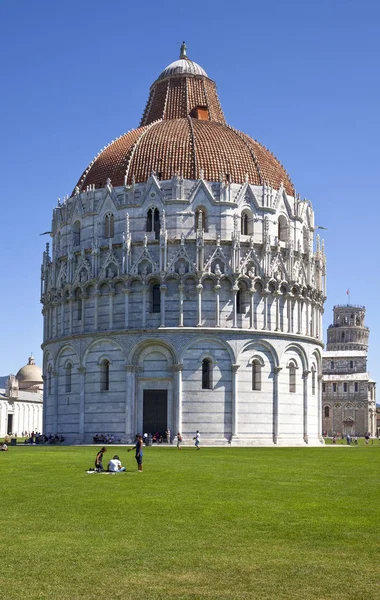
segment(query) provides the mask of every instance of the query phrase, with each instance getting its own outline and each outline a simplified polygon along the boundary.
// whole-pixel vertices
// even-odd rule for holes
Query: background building
[[[95,432],[112,434],[124,441],[133,441],[136,432],[181,431],[186,442],[199,428],[203,443],[270,444],[321,444],[322,313],[325,296],[325,255],[318,236],[314,249],[314,213],[310,202],[300,198],[283,166],[263,145],[226,124],[215,86],[203,68],[189,59],[183,43],[180,58],[163,70],[152,86],[139,128],[122,135],[99,153],[79,179],[72,194],[54,209],[52,225],[52,254],[48,244],[43,259],[41,284],[44,324],[44,431],[64,434],[67,441],[90,441]]]
[[[8,377],[5,389],[0,389],[0,437],[9,434],[15,434],[20,435],[24,431],[30,432],[35,431],[42,432],[43,394],[43,386],[42,369],[35,364],[34,356],[30,356],[27,364],[20,369],[16,376],[12,374]]]
[[[330,436],[339,433],[362,436],[368,433],[376,436],[376,383],[370,379],[367,369],[367,361],[369,330],[364,324],[365,314],[365,307],[353,305],[338,305],[333,308],[334,321],[327,330],[327,350],[323,355],[323,379],[322,390],[323,412],[323,430]]]

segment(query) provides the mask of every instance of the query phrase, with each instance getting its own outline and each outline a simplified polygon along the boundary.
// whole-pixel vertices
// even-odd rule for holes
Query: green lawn
[[[378,514],[380,445],[375,446],[307,448],[194,449],[150,448],[144,450],[144,473],[137,473],[133,455],[122,448],[109,447],[107,458],[117,452],[129,471],[119,475],[87,475],[84,470],[93,465],[96,449],[87,447],[10,447],[9,452],[0,454],[2,556],[0,570],[0,598],[10,600],[142,599],[147,600],[248,599],[378,599],[380,572],[380,520]]]

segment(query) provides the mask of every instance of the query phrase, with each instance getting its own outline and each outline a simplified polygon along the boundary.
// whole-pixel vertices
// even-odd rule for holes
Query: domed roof
[[[207,74],[201,66],[187,58],[185,58],[173,62],[164,69],[159,76],[158,80],[164,79],[165,77],[177,75],[199,75],[207,77]]]
[[[18,381],[20,390],[29,388],[36,385],[43,385],[42,370],[39,366],[38,367],[35,363],[34,357],[31,355],[28,360],[28,364],[22,367],[18,372],[16,378]]]
[[[157,81],[163,79],[167,77],[178,75],[198,75],[208,77],[207,74],[201,66],[194,62],[190,60],[187,56],[187,49],[184,41],[181,46],[180,55],[179,60],[175,61],[166,67],[161,73],[157,79]]]
[[[181,47],[180,59],[169,65],[152,85],[146,107],[139,127],[123,135],[103,149],[84,172],[77,184],[80,191],[86,190],[87,186],[104,187],[108,178],[114,186],[145,182],[154,171],[160,179],[167,180],[178,174],[187,179],[199,179],[202,171],[204,179],[208,181],[227,180],[232,183],[244,183],[247,179],[252,184],[259,185],[268,184],[277,189],[283,184],[286,193],[294,195],[294,187],[287,172],[274,155],[257,141],[227,125],[219,100],[215,84],[201,67],[187,58],[185,43]]]
[[[202,168],[204,179],[208,181],[218,181],[222,178],[235,183],[244,183],[248,177],[250,184],[261,185],[268,182],[277,190],[282,182],[287,193],[293,196],[294,190],[291,180],[283,167],[267,149],[249,136],[221,123],[200,120],[190,117],[172,120],[163,120],[134,130],[122,136],[113,142],[98,155],[77,184],[80,189],[86,189],[86,185],[93,185],[97,188],[104,187],[108,177],[114,186],[122,186],[126,180],[127,184],[145,182],[154,171],[160,179],[166,180],[171,179],[175,173],[181,174],[185,179],[199,179]]]

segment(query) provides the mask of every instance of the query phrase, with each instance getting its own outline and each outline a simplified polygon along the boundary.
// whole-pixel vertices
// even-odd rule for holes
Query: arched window
[[[110,378],[110,362],[106,359],[104,360],[103,360],[100,366],[100,390],[103,391],[107,391],[109,390]]]
[[[329,418],[330,414],[329,415],[330,411],[330,408],[327,406],[325,406],[324,411],[325,418]]]
[[[81,242],[81,231],[80,221],[75,221],[73,225],[72,231],[73,235],[73,245],[75,246],[79,246]]]
[[[152,296],[151,300],[152,304],[152,312],[155,313],[160,313],[161,309],[160,302],[161,301],[160,286],[159,284],[154,284],[152,287]]]
[[[341,340],[343,341],[345,338],[345,332],[343,332],[345,331],[341,332]]]
[[[159,239],[160,233],[160,227],[161,229],[159,210],[156,208],[152,208],[147,211],[146,227],[146,231],[149,232],[155,231],[155,239]]]
[[[288,222],[285,216],[281,215],[280,215],[278,219],[278,240],[281,241],[286,242],[288,239]]]
[[[72,387],[72,365],[69,361],[69,363],[67,363],[65,371],[66,371],[65,378],[65,385],[66,393],[71,393]]]
[[[261,389],[261,375],[262,367],[259,361],[255,359],[252,363],[252,390],[256,391],[260,391]]]
[[[104,237],[107,238],[113,238],[114,236],[114,216],[112,213],[108,213],[105,215],[104,222]]]
[[[334,361],[331,361],[330,364],[330,369],[333,370],[335,366]]]
[[[326,384],[324,383],[322,383],[322,392],[325,393],[326,391]]]
[[[198,208],[195,213],[195,230],[198,231],[199,229],[205,231],[203,232],[208,232],[208,229],[207,214],[204,208]]]
[[[146,230],[147,232],[151,232],[152,231],[153,223],[153,210],[151,209],[149,209],[147,213],[146,226]]]
[[[77,313],[77,320],[80,321],[82,320],[82,302],[81,293],[79,289],[77,289],[75,293],[75,297]]]
[[[350,364],[350,369],[353,369],[354,367],[354,363],[351,359]]]
[[[202,389],[212,389],[212,364],[210,360],[205,358],[202,362]]]
[[[312,395],[315,395],[316,389],[316,371],[314,366],[313,365],[311,370],[312,380]]]
[[[289,370],[289,392],[291,393],[295,393],[296,391],[296,364],[292,361],[291,361],[288,366]]]
[[[236,293],[236,310],[237,314],[241,314],[243,313],[242,298],[242,291],[239,287],[239,289]]]
[[[241,215],[241,234],[244,235],[252,235],[253,233],[253,218],[252,213],[248,210],[244,210],[242,214]]]
[[[157,208],[154,210],[153,221],[153,227],[155,234],[155,239],[158,240],[160,236],[160,229],[161,227],[159,213],[158,209]]]

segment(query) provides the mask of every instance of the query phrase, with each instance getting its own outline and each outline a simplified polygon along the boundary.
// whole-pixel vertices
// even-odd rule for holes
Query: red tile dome
[[[87,186],[104,187],[108,178],[116,186],[147,181],[153,170],[161,180],[171,179],[175,173],[187,179],[199,179],[202,168],[204,180],[219,181],[222,177],[232,183],[245,183],[247,176],[249,182],[256,185],[268,184],[278,189],[282,183],[287,193],[294,196],[294,187],[287,172],[270,151],[253,139],[227,125],[220,104],[215,84],[200,67],[195,70],[186,55],[186,48],[183,43],[179,63],[190,64],[191,68],[171,69],[169,65],[152,85],[140,127],[123,135],[101,151],[83,174],[77,184],[80,190],[86,190]]]

